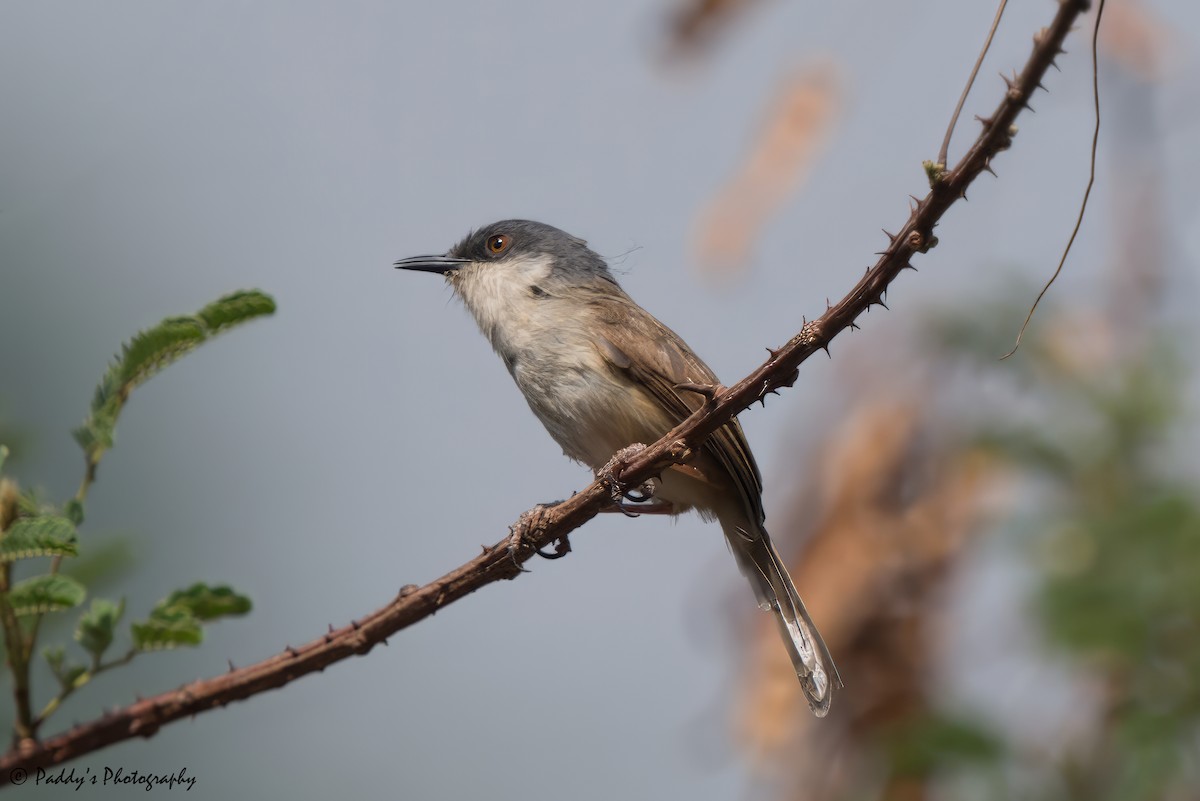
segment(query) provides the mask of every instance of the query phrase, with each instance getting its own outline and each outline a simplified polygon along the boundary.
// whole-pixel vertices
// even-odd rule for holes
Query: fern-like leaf
[[[246,614],[251,608],[251,600],[226,586],[211,587],[199,582],[186,589],[176,591],[155,606],[147,620],[134,623],[131,628],[135,647],[141,650],[158,650],[186,645],[193,646],[200,644],[203,638],[202,624],[221,618]]]
[[[82,584],[66,576],[55,574],[45,574],[32,577],[14,584],[4,598],[17,616],[31,615],[59,611],[79,606],[86,597],[86,590]]]
[[[74,636],[81,646],[91,654],[95,664],[99,663],[103,654],[112,643],[116,626],[122,617],[125,605],[123,598],[119,603],[104,599],[93,599],[91,606],[79,619]]]
[[[162,650],[185,646],[197,646],[203,641],[203,632],[200,621],[184,608],[161,611],[156,610],[149,619],[133,623],[131,629],[134,646],[140,651]]]
[[[203,322],[209,337],[236,325],[259,316],[272,314],[276,307],[272,298],[256,290],[235,292],[223,297],[200,310],[195,316]]]
[[[73,556],[77,554],[77,537],[75,527],[68,518],[53,516],[42,516],[30,518],[22,518],[13,523],[0,537],[0,563],[35,557],[50,556]]]
[[[88,416],[81,427],[73,432],[90,465],[95,465],[104,451],[113,446],[117,419],[124,404],[133,389],[216,334],[259,316],[274,313],[275,303],[271,297],[256,290],[233,292],[209,304],[194,315],[167,318],[157,325],[134,336],[114,359],[96,389]]]
[[[207,622],[223,617],[244,615],[251,610],[252,604],[248,597],[237,593],[231,588],[223,585],[213,587],[199,582],[186,589],[175,591],[157,606],[155,611],[177,608],[184,608],[200,621]]]

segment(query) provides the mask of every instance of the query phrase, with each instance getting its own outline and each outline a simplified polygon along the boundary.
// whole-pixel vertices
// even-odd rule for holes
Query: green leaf
[[[195,646],[201,644],[203,637],[203,631],[199,620],[184,608],[156,609],[148,620],[133,623],[131,629],[134,645],[139,650],[145,651],[170,649],[181,646]]]
[[[210,336],[228,328],[259,316],[272,314],[277,309],[274,300],[269,296],[257,290],[250,290],[231,293],[208,305],[198,312],[196,316],[203,322]]]
[[[60,645],[55,646],[48,646],[42,649],[42,655],[53,672],[58,675],[65,662],[65,648]]]
[[[41,556],[73,556],[77,554],[77,537],[74,524],[68,518],[51,516],[18,519],[0,538],[0,563]]]
[[[177,590],[156,606],[152,616],[162,610],[181,608],[186,610],[197,619],[205,622],[228,616],[243,615],[251,610],[252,604],[249,598],[236,592],[227,586],[210,587],[201,581],[184,590]]]
[[[83,524],[84,518],[84,512],[82,503],[76,499],[70,499],[64,506],[64,515],[69,520],[77,527]]]
[[[193,317],[182,316],[165,319],[155,327],[139,333],[123,347],[123,352],[117,364],[120,368],[117,372],[120,388],[127,392],[149,378],[199,345],[207,337],[203,325]]]
[[[42,654],[56,679],[64,690],[72,688],[78,683],[85,683],[78,680],[89,673],[88,669],[81,665],[72,664],[67,661],[65,655],[65,650],[61,645],[43,648]]]
[[[154,327],[138,333],[125,345],[110,365],[95,391],[88,416],[81,427],[73,432],[91,465],[96,463],[105,450],[113,447],[116,422],[122,407],[133,389],[214,335],[243,322],[275,312],[275,303],[269,296],[256,290],[234,292],[207,305],[195,315],[166,318]]]
[[[211,587],[199,581],[187,589],[176,591],[155,606],[147,620],[132,624],[132,633],[135,646],[140,650],[157,650],[185,645],[194,646],[200,644],[203,638],[202,623],[223,617],[246,614],[251,608],[251,599],[237,593],[227,586]]]
[[[116,603],[106,599],[94,599],[89,610],[80,617],[75,632],[75,638],[93,657],[95,663],[99,663],[101,657],[113,641],[115,627],[123,615],[125,604],[123,599]]]
[[[62,575],[45,574],[29,578],[14,584],[7,594],[7,602],[17,615],[28,615],[59,611],[80,605],[86,596],[86,590],[81,583]]]

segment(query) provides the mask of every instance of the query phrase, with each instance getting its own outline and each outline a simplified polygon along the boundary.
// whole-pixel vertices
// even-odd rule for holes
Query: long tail
[[[773,611],[783,640],[792,661],[803,692],[813,713],[822,718],[828,713],[833,690],[843,685],[828,649],[797,592],[790,576],[762,525],[752,526],[740,521],[736,525],[723,522],[724,531],[739,565],[754,589],[760,608]]]

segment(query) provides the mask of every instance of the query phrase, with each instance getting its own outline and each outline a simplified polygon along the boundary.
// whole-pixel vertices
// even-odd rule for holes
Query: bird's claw
[[[547,509],[555,504],[540,504],[525,512],[511,528],[506,552],[519,572],[530,572],[521,566],[522,560],[517,557],[519,552],[530,547],[529,535],[537,530]],[[562,550],[565,537],[556,547],[556,551]],[[540,548],[533,548],[534,552],[544,555]],[[570,550],[568,544],[559,556]]]
[[[620,474],[626,466],[629,460],[646,449],[646,445],[639,443],[634,443],[616,452],[608,462],[596,472],[597,479],[605,483],[609,490],[612,501],[619,506],[626,500],[630,500],[636,503],[652,496],[653,491],[652,487],[648,481],[634,489],[628,489],[620,478]]]
[[[568,537],[565,535],[552,542],[553,551],[542,548],[535,549],[535,553],[545,559],[551,560],[558,559],[563,557],[572,550]]]
[[[634,503],[642,503],[650,500],[654,497],[653,487],[650,482],[645,482],[637,488],[628,490],[622,493],[622,497]]]

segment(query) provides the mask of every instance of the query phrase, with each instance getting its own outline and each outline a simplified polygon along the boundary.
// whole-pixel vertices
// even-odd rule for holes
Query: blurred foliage
[[[1172,344],[1183,339],[1116,332],[1101,319],[1083,320],[1053,314],[1049,332],[1022,347],[1013,359],[997,364],[995,355],[1006,350],[997,334],[1012,330],[999,321],[1017,319],[1006,304],[997,304],[996,315],[939,318],[933,328],[937,342],[985,374],[1020,385],[1036,377],[1037,390],[1027,398],[1019,385],[1005,403],[992,403],[972,422],[979,440],[1025,480],[1027,503],[1022,515],[1035,575],[1034,612],[1047,647],[1066,659],[1079,680],[1100,689],[1095,729],[1063,750],[1071,756],[1050,766],[1046,784],[1034,797],[1128,801],[1193,797],[1200,759],[1200,495],[1183,454],[1170,451],[1183,426],[1187,372]],[[934,731],[948,763],[956,759],[963,741]],[[1021,750],[1013,744],[991,752],[995,758]]]
[[[892,771],[897,775],[923,778],[953,765],[968,767],[977,765],[992,766],[1005,754],[1006,745],[1002,739],[990,730],[985,723],[935,715],[931,715],[897,727],[885,735]]]
[[[274,300],[257,290],[236,292],[214,301],[193,315],[172,317],[134,336],[121,350],[102,377],[83,425],[73,433],[84,452],[86,470],[76,496],[57,506],[32,491],[21,491],[16,482],[0,474],[0,619],[15,710],[13,743],[32,738],[66,698],[101,672],[126,664],[142,652],[201,644],[205,623],[250,612],[251,600],[228,587],[197,583],[169,595],[143,619],[129,624],[130,647],[118,656],[109,656],[125,611],[125,602],[93,597],[90,607],[78,617],[73,639],[87,656],[87,664],[75,662],[64,644],[41,645],[40,651],[59,690],[37,713],[33,705],[31,678],[32,657],[39,647],[39,635],[54,631],[53,625],[42,626],[43,618],[52,623],[63,612],[82,606],[92,585],[130,568],[132,554],[121,540],[98,548],[81,560],[77,528],[84,520],[84,505],[102,455],[114,445],[117,419],[131,391],[158,372],[215,335],[237,325],[274,312]],[[0,470],[5,469],[10,450],[0,441]],[[17,567],[34,574],[16,580]],[[39,568],[34,561],[49,559],[49,564]]]

